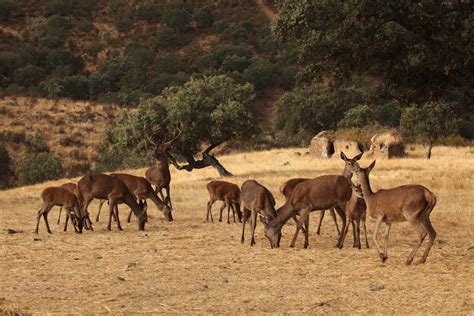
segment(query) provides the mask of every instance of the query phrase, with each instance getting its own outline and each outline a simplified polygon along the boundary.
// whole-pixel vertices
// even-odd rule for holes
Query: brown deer
[[[81,211],[77,197],[72,193],[66,189],[61,187],[48,187],[42,191],[41,196],[43,203],[42,208],[38,212],[35,233],[38,234],[40,218],[43,216],[48,233],[52,234],[48,221],[48,214],[53,206],[65,207],[67,216],[65,223],[64,231],[67,231],[68,220],[71,216],[75,231],[79,233],[82,233],[84,218]]]
[[[308,178],[294,178],[285,182],[280,189],[281,193],[285,196],[285,201],[287,201],[288,200],[296,185],[307,180],[311,180]],[[336,226],[337,234],[340,235],[340,231],[337,222],[335,213],[333,209],[329,209],[330,213]],[[318,225],[317,232],[316,232],[319,236],[320,234],[320,230],[323,219],[325,214],[325,210],[323,210],[320,214],[320,219]],[[298,221],[296,217],[296,215],[293,219],[297,223]],[[304,229],[302,228],[302,229],[304,233]]]
[[[222,222],[222,214],[225,207],[227,207],[227,223],[230,224],[230,211],[232,208],[234,223],[236,222],[235,214],[237,213],[238,218],[240,223],[242,220],[242,213],[240,209],[240,190],[238,186],[232,183],[224,181],[212,180],[207,185],[207,189],[209,193],[210,198],[207,204],[207,210],[206,221],[209,221],[209,215],[212,223],[213,221],[212,210],[212,205],[217,201],[224,201],[224,204],[221,206],[220,211],[219,222]]]
[[[75,195],[78,200],[80,196],[80,194],[76,183],[68,182],[70,183],[65,183],[60,186],[61,187],[69,191]],[[59,213],[57,222],[58,226],[60,224],[60,220],[63,206],[62,208],[62,205],[59,210]],[[68,215],[67,216],[68,218]]]
[[[145,177],[151,184],[155,185],[155,192],[160,194],[161,198],[166,205],[167,203],[172,210],[172,206],[170,194],[170,188],[171,176],[169,168],[169,164],[167,151],[171,148],[172,144],[180,137],[182,131],[181,130],[177,133],[179,134],[171,140],[162,144],[157,144],[149,137],[147,133],[144,133],[149,143],[151,143],[154,147],[153,156],[156,160],[156,164],[152,167],[148,168],[145,173]],[[161,190],[166,189],[166,198]]]
[[[429,242],[419,262],[424,264],[436,237],[436,233],[430,221],[429,217],[431,212],[435,206],[437,201],[436,195],[422,185],[405,185],[390,189],[382,189],[374,193],[370,187],[369,174],[375,165],[376,161],[373,161],[366,169],[362,168],[357,164],[351,167],[351,170],[356,173],[357,177],[362,189],[363,197],[367,206],[367,211],[369,216],[376,219],[373,240],[378,251],[380,259],[384,262],[388,259],[388,241],[390,229],[392,223],[407,221],[416,229],[419,235],[419,240],[406,260],[406,265],[410,265],[418,249],[421,245],[428,234]],[[382,223],[385,223],[384,248],[383,253],[377,242],[377,238],[378,232]]]
[[[143,201],[146,206],[146,200],[151,199],[159,210],[162,211],[168,223],[173,221],[172,213],[170,207],[163,202],[157,195],[157,194],[153,189],[148,181],[143,177],[120,173],[113,173],[110,175],[118,178],[123,181],[129,190],[134,196],[138,201]],[[127,222],[131,221],[132,210],[128,214]]]
[[[343,176],[330,175],[326,175],[302,182],[295,187],[293,192],[290,197],[282,207],[277,212],[277,216],[273,218],[260,218],[265,224],[265,236],[269,239],[271,247],[279,247],[278,243],[283,225],[293,216],[298,214],[300,217],[290,246],[294,248],[299,231],[304,224],[305,228],[305,235],[304,248],[307,248],[309,244],[308,237],[309,213],[318,210],[323,210],[335,208],[342,221],[342,231],[345,231],[346,219],[344,209],[347,202],[351,198],[352,191],[349,180]],[[340,234],[336,247],[342,248],[342,234]]]
[[[90,174],[84,176],[79,180],[78,185],[81,195],[83,203],[82,205],[83,213],[87,213],[87,208],[93,199],[107,199],[109,203],[109,219],[107,229],[111,230],[112,215],[114,212],[117,220],[117,226],[119,230],[122,230],[116,205],[123,202],[129,206],[137,217],[137,221],[139,230],[144,230],[146,218],[143,201],[138,203],[123,181],[116,177],[103,174]]]
[[[354,242],[353,240],[353,247],[356,247],[361,250],[360,231],[360,222],[363,226],[365,237],[366,248],[370,248],[369,247],[367,236],[366,225],[366,204],[362,196],[363,196],[362,192],[361,185],[356,185],[352,183],[352,194],[350,200],[347,202],[345,210],[346,212],[346,217],[351,224],[352,225]],[[344,243],[348,230],[349,226],[347,223],[346,227],[342,241]]]
[[[256,220],[258,214],[270,220],[277,216],[275,209],[275,200],[271,192],[265,187],[256,181],[254,180],[247,180],[242,185],[240,199],[244,211],[243,218],[243,223],[241,243],[244,243],[245,224],[251,216],[251,241],[250,245],[253,246],[255,243],[254,235],[257,222]],[[281,234],[276,236],[275,242],[279,245]]]

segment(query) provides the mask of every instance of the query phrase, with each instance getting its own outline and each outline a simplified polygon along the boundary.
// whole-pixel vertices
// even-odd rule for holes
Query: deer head
[[[159,160],[167,157],[166,155],[167,151],[171,148],[173,144],[180,136],[183,130],[179,130],[178,134],[172,139],[166,142],[159,144],[153,141],[148,134],[145,128],[145,138],[146,136],[148,142],[154,147],[153,151],[153,155],[155,159]],[[155,131],[155,132],[159,130],[159,129]]]
[[[348,179],[352,178],[353,171],[352,170],[354,166],[359,166],[357,162],[362,157],[363,153],[361,153],[358,155],[357,155],[351,159],[347,158],[347,156],[341,150],[341,159],[344,160],[345,164],[344,172],[343,173],[344,177],[348,178]]]
[[[275,227],[268,224],[272,220],[268,217],[266,217],[260,216],[260,220],[265,226],[264,230],[265,234],[265,235],[269,241],[271,246],[271,248],[279,248],[280,246],[280,242],[282,234],[281,231],[281,227]]]

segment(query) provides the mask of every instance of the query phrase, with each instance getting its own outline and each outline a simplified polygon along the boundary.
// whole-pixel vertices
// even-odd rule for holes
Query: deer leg
[[[334,208],[332,208],[329,210],[332,218],[335,224],[338,237],[341,234],[340,229],[339,229],[335,213]]]
[[[320,217],[318,225],[317,232],[316,230],[317,235],[320,235],[320,230],[323,219],[325,215],[325,210],[322,210],[320,213]]]
[[[366,248],[369,248],[369,245],[367,235],[366,224],[365,219],[362,220],[364,232],[365,236]]]
[[[432,226],[431,222],[430,222],[429,218],[425,218],[422,222],[423,227],[427,233],[429,237],[429,242],[424,252],[422,257],[418,263],[420,263],[420,264],[425,262],[436,237],[436,232]]]
[[[169,185],[165,187],[166,192],[167,196],[167,197],[169,204],[170,209],[173,209],[171,201],[170,192],[170,187]]]
[[[391,227],[391,223],[385,223],[384,236],[384,253],[382,258],[382,262],[385,262],[388,258],[388,244],[389,234]]]
[[[343,239],[344,235],[342,232],[344,232],[346,228],[346,215],[344,210],[341,206],[337,205],[334,207],[335,209],[342,221],[342,225],[341,234],[339,236],[336,246],[337,247],[341,249],[342,249],[343,245]]]
[[[207,223],[209,221],[209,217],[211,218],[211,222],[213,222],[212,209],[212,205],[213,205],[215,201],[214,200],[210,200],[209,202],[208,200],[207,207],[207,212],[206,219]]]
[[[298,219],[296,215],[293,215],[292,218],[296,225],[298,224]],[[304,234],[306,229],[303,227],[301,227],[302,232],[303,232]]]
[[[418,249],[420,247],[424,240],[427,234],[427,232],[419,221],[418,219],[414,219],[409,222],[411,223],[413,227],[417,229],[419,236],[418,242],[417,243],[414,247],[407,259],[406,263],[405,263],[407,266],[411,264]]]
[[[44,219],[47,230],[49,234],[52,234],[52,230],[51,232],[50,227],[48,221],[48,214],[52,207],[53,206],[51,206],[47,208],[45,212],[43,212],[43,215],[42,213]]]
[[[353,235],[353,248],[356,248],[357,246],[357,241],[356,232],[355,221],[352,219],[350,219],[351,225],[352,225]]]
[[[349,227],[349,223],[348,222],[346,226],[345,224],[345,227],[341,233],[342,240],[339,243],[339,248],[342,248],[347,234],[348,232]],[[351,225],[354,225],[352,221],[351,221],[349,216],[347,216],[348,220],[353,224]]]
[[[295,247],[295,245],[299,231],[300,231],[301,227],[306,220],[307,215],[308,217],[309,212],[305,210],[301,210],[299,215],[300,215],[296,229],[292,240],[290,244],[290,247]]]
[[[98,212],[96,218],[96,222],[99,222],[99,220],[101,209],[106,200],[100,200],[99,203],[99,207]]]
[[[357,220],[356,223],[356,245],[358,249],[361,249],[360,232],[360,220]]]
[[[46,207],[44,206],[38,211],[37,216],[37,220],[35,232],[37,235],[39,230],[39,225],[40,219],[43,214],[43,213],[46,209]]]
[[[377,217],[374,230],[373,236],[373,240],[380,257],[383,261],[383,254],[381,249],[377,241],[377,237],[380,226],[383,220],[383,215],[381,215]]]
[[[67,211],[66,216],[64,230],[65,233],[67,231],[67,227],[69,219],[70,216],[68,212]]]
[[[130,223],[131,221],[132,211],[131,209],[127,217],[127,222]]]
[[[60,220],[62,211],[62,207],[60,207],[59,212],[57,223],[58,226],[60,224]]]
[[[242,245],[244,242],[245,226],[246,222],[248,221],[249,215],[249,210],[245,208],[243,208],[243,221],[242,232],[241,241]]]
[[[109,203],[109,218],[107,228],[107,230],[111,231],[112,216],[114,212],[114,205]]]
[[[228,205],[227,204],[225,200],[224,201],[224,202],[222,206],[220,207],[219,214],[220,214],[219,218],[219,222],[222,222],[222,216],[224,208]]]
[[[307,216],[307,217],[304,223],[305,228],[303,232],[305,236],[304,249],[308,248],[309,244],[309,212]]]
[[[252,246],[256,244],[254,236],[255,231],[257,223],[257,213],[259,213],[255,210],[252,210],[251,213],[252,218],[251,219],[251,246]]]
[[[236,222],[236,220],[235,213],[236,215],[235,206],[233,202],[230,204],[230,207],[232,208],[233,220],[235,224]]]
[[[114,211],[117,221],[117,226],[120,231],[122,231],[123,230],[121,226],[119,218],[119,213],[118,206],[115,202]]]

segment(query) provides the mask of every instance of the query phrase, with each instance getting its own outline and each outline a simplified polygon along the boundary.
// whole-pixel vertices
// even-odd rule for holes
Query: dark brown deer
[[[107,229],[111,230],[112,215],[114,212],[117,220],[117,226],[119,230],[122,230],[116,206],[117,204],[124,203],[128,205],[136,216],[139,230],[144,230],[146,218],[146,213],[144,210],[144,205],[141,201],[137,203],[135,198],[124,183],[123,181],[116,177],[103,174],[90,174],[82,177],[78,183],[83,203],[82,205],[83,213],[87,213],[87,208],[93,199],[107,199],[109,203],[109,219]]]
[[[180,136],[182,131],[179,131],[177,136],[171,140],[162,144],[157,144],[145,133],[148,142],[154,146],[153,156],[156,160],[156,164],[152,167],[147,169],[145,173],[145,177],[151,184],[155,185],[155,192],[160,195],[164,203],[169,205],[172,210],[172,206],[170,194],[170,188],[171,176],[169,168],[169,163],[167,151],[170,149],[173,144]],[[166,189],[166,198],[161,190]]]
[[[70,217],[76,232],[82,233],[84,218],[81,211],[77,197],[68,190],[61,187],[48,187],[42,191],[41,196],[43,202],[43,206],[38,212],[35,233],[38,234],[40,218],[43,216],[48,233],[52,234],[48,221],[48,214],[53,206],[58,206],[66,208],[66,218],[64,231],[67,231],[68,221]]]
[[[424,264],[436,237],[436,233],[430,221],[429,217],[431,212],[435,206],[437,201],[436,195],[422,185],[405,185],[390,189],[382,189],[374,193],[370,187],[369,175],[375,164],[375,160],[366,168],[361,168],[358,164],[351,167],[351,171],[355,172],[362,189],[363,197],[367,206],[367,211],[370,217],[376,219],[373,240],[378,251],[380,259],[384,262],[388,259],[388,241],[390,229],[392,223],[407,221],[415,228],[419,235],[419,240],[406,260],[406,265],[410,265],[418,249],[421,245],[428,234],[429,242],[419,262]],[[385,223],[384,248],[383,253],[377,242],[377,238],[378,232],[382,223]]]
[[[281,193],[285,196],[285,201],[287,201],[293,191],[295,186],[300,183],[311,179],[307,178],[294,178],[285,182],[280,189]],[[337,234],[340,235],[340,232],[336,218],[335,212],[333,209],[329,209],[330,213],[336,226]],[[322,222],[325,214],[325,210],[323,210],[320,214],[320,219],[318,225],[318,227],[316,232],[319,236]],[[293,217],[294,221],[297,223],[298,221],[296,217]],[[304,233],[304,229],[302,228],[302,229]]]
[[[308,236],[309,216],[310,212],[335,208],[342,220],[342,231],[345,231],[346,219],[344,209],[347,202],[351,198],[352,191],[349,180],[343,176],[330,175],[326,175],[302,182],[295,187],[293,192],[288,200],[277,212],[277,216],[273,218],[261,218],[265,225],[265,236],[269,239],[271,247],[279,247],[277,243],[281,235],[281,230],[283,226],[292,216],[299,215],[300,217],[290,246],[294,248],[299,231],[304,224],[305,228],[305,236],[304,249],[309,246]],[[340,234],[336,247],[342,248],[342,234]]]
[[[271,192],[265,187],[256,181],[254,180],[247,180],[242,184],[241,191],[241,204],[244,210],[243,217],[243,223],[241,243],[244,243],[245,224],[250,217],[251,219],[251,241],[250,245],[253,246],[255,243],[254,235],[257,222],[257,215],[259,214],[268,220],[271,220],[277,216],[275,209],[275,200]],[[275,239],[276,244],[279,245],[281,233]]]
[[[227,223],[230,224],[230,211],[232,208],[234,223],[236,222],[235,214],[237,213],[238,218],[240,223],[242,220],[242,213],[240,209],[240,190],[238,186],[232,183],[224,181],[212,180],[207,185],[207,189],[209,193],[210,198],[207,204],[207,210],[206,221],[209,221],[209,215],[212,222],[213,222],[212,210],[212,205],[217,201],[224,201],[224,204],[221,206],[220,211],[219,221],[222,222],[222,216],[224,208],[227,207]]]
[[[157,194],[153,189],[148,181],[143,177],[136,176],[122,173],[113,173],[110,175],[118,178],[123,181],[131,193],[133,194],[137,201],[143,201],[146,206],[146,200],[151,199],[158,209],[163,212],[163,214],[168,222],[172,222],[173,220],[172,213],[170,207],[163,202],[157,195]],[[127,222],[131,222],[132,209],[127,217]]]
[[[366,248],[370,248],[369,247],[367,236],[366,225],[366,204],[362,196],[363,196],[362,192],[361,185],[356,185],[352,183],[352,194],[350,200],[347,202],[345,210],[346,212],[346,217],[351,224],[352,225],[354,242],[353,240],[353,247],[356,247],[361,250],[360,231],[360,222],[363,226],[365,237]],[[342,242],[344,243],[348,230],[349,226],[347,223]]]

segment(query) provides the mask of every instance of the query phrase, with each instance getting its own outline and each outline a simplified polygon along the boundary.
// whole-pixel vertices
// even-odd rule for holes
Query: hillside
[[[40,192],[45,187],[71,181],[67,179],[3,191],[0,197],[0,232],[3,252],[0,258],[0,313],[111,314],[149,313],[154,314],[301,314],[383,314],[470,314],[473,309],[472,293],[474,220],[471,207],[474,203],[474,178],[465,176],[474,172],[474,148],[436,147],[433,160],[403,159],[378,161],[371,175],[374,190],[410,183],[421,183],[437,194],[438,202],[430,217],[438,236],[425,263],[405,267],[405,260],[418,239],[415,230],[407,223],[393,224],[390,235],[388,261],[382,265],[372,240],[374,221],[367,219],[370,248],[352,249],[352,227],[342,250],[335,248],[336,232],[330,216],[326,214],[319,237],[315,232],[319,213],[311,213],[309,249],[303,249],[303,237],[300,233],[295,249],[288,248],[295,227],[291,220],[284,226],[280,249],[271,249],[259,220],[256,229],[256,246],[249,247],[249,225],[246,226],[246,240],[243,246],[240,241],[242,225],[217,222],[220,201],[213,206],[214,224],[204,222],[208,194],[205,185],[216,173],[207,168],[190,173],[172,168],[171,194],[174,206],[174,222],[168,223],[149,200],[149,219],[144,232],[138,232],[134,218],[129,225],[125,220],[129,210],[120,204],[120,216],[124,231],[118,231],[114,222],[111,231],[106,231],[107,216],[103,208],[100,223],[93,222],[94,231],[76,235],[71,228],[66,234],[57,223],[58,207],[51,211],[49,221],[53,234],[47,235],[43,219],[39,225],[40,241],[34,241],[35,216],[41,205]],[[294,148],[223,156],[222,161],[236,176],[228,180],[240,186],[246,179],[253,178],[267,186],[281,207],[284,198],[279,192],[279,186],[290,177],[309,177],[342,172],[343,163],[340,159],[318,160],[294,154],[307,149]],[[94,201],[89,209],[93,218],[96,214],[98,203]],[[416,255],[419,259],[427,243],[426,239]],[[142,176],[145,169],[125,171]],[[370,287],[384,285],[383,290],[373,291]],[[359,164],[366,166],[371,162],[364,158]],[[7,234],[6,229],[15,229],[17,234]],[[378,241],[383,242],[383,232]]]

